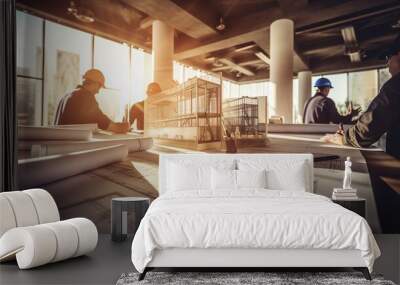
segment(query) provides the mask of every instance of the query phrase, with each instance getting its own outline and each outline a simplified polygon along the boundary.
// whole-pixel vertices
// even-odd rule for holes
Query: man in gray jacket
[[[346,115],[340,115],[336,108],[335,103],[332,99],[328,97],[330,90],[333,86],[328,78],[320,77],[316,82],[314,86],[317,90],[316,94],[312,97],[308,99],[305,105],[303,119],[305,124],[327,124],[332,123],[337,124],[341,123],[344,124],[351,124],[353,116],[358,116],[359,110],[354,110],[351,108],[350,112]]]
[[[389,71],[392,76],[382,87],[378,95],[374,98],[365,112],[361,115],[356,124],[347,130],[346,132],[340,131],[332,135],[327,135],[321,140],[332,143],[350,145],[356,147],[368,147],[374,143],[385,133],[387,133],[386,146],[386,152],[391,155],[400,159],[400,34],[390,49],[387,50],[386,55],[388,62]]]

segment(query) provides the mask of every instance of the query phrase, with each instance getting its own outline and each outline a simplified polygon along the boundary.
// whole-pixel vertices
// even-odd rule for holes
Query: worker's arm
[[[127,133],[129,131],[130,127],[130,126],[129,122],[124,122],[120,123],[110,122],[109,126],[108,126],[107,130],[111,131],[115,133]]]
[[[380,93],[376,96],[370,104],[365,113],[361,115],[356,124],[347,130],[344,135],[344,142],[355,147],[368,147],[377,141],[389,128],[398,117],[400,110],[398,109],[400,98],[399,94],[395,94],[399,92],[389,85],[385,88],[382,88]]]
[[[106,115],[102,112],[98,105],[97,101],[95,101],[93,97],[94,102],[90,103],[95,105],[94,111],[94,115],[99,128],[105,130],[110,131],[116,133],[125,133],[129,131],[130,127],[129,123],[127,122],[118,123],[114,122]]]
[[[339,124],[340,123],[346,124],[350,124],[352,120],[352,117],[355,116],[354,112],[352,112],[349,114],[345,116],[343,116],[339,114],[335,105],[334,101],[328,98],[326,101],[325,105],[326,111],[329,115],[329,119],[331,123]]]

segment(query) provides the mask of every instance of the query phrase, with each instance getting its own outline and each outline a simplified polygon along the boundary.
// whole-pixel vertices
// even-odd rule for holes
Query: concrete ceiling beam
[[[231,60],[226,58],[221,58],[223,59],[219,59],[220,62],[239,72],[248,76],[253,76],[256,74],[253,72],[249,69],[239,65]]]
[[[145,30],[146,29],[151,27],[153,23],[153,19],[151,17],[147,17],[141,21],[139,25],[139,29]]]
[[[243,67],[246,66],[258,64],[262,64],[263,62],[262,60],[258,59],[253,59],[255,60],[250,60],[238,63],[235,63],[238,65]],[[233,69],[231,68],[233,67],[225,65],[227,66],[225,66],[212,68],[212,71],[216,72],[221,71]]]
[[[181,52],[175,53],[174,59],[178,60],[182,60],[202,55],[220,50],[226,49],[231,47],[253,41],[255,39],[260,38],[262,33],[267,33],[267,28],[263,28],[257,30],[246,33],[241,34],[231,37],[223,37],[218,39],[214,41],[210,41],[194,48],[189,49]]]
[[[218,21],[218,15],[212,15],[213,11],[207,11],[203,1],[196,1],[197,5],[197,12],[187,11],[179,5],[172,1],[168,0],[158,1],[160,0],[121,0],[126,4],[150,16],[151,18],[159,20],[195,39],[200,39],[205,37],[214,36],[218,34],[215,28],[216,24]],[[185,2],[181,1],[182,6]],[[213,16],[216,19],[212,19]]]

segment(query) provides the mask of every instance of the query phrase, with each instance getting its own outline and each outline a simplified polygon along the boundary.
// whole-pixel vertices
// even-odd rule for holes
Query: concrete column
[[[293,67],[294,24],[292,20],[286,19],[281,19],[272,23],[270,27],[270,92],[271,100],[267,100],[275,105],[269,108],[271,111],[272,115],[284,116],[284,123],[292,123],[293,119],[293,98],[292,90],[293,88],[292,84],[293,78]]]
[[[298,111],[301,118],[301,120],[304,113],[304,107],[306,102],[312,95],[312,72],[307,70],[308,71],[302,71],[298,73],[298,90],[299,94],[298,101],[299,110]]]
[[[153,81],[158,83],[163,91],[174,86],[173,75],[173,65],[174,43],[174,32],[173,28],[162,22],[158,20],[154,20],[152,26],[152,48],[153,70]]]

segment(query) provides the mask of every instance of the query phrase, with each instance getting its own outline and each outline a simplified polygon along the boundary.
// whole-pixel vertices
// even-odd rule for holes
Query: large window
[[[92,35],[61,25],[52,22],[46,21],[45,32],[45,50],[44,103],[44,115],[45,117],[44,124],[53,124],[55,113],[59,100],[66,94],[74,90],[81,82],[82,77],[85,72],[92,67]]]
[[[17,84],[16,88],[17,96],[17,120],[19,125],[41,125],[42,121],[42,112],[43,60],[43,20],[37,17],[26,14],[18,11],[17,16]]]
[[[152,81],[152,73],[151,54],[135,48],[55,23],[18,11],[17,18],[17,93],[18,123],[22,125],[52,125],[58,103],[63,96],[73,91],[82,81],[83,74],[90,68],[98,68],[103,72],[106,78],[106,88],[101,90],[96,97],[101,109],[113,120],[120,121],[125,114],[126,107],[144,99],[147,85]]]
[[[330,79],[334,87],[331,91],[329,97],[333,99],[339,111],[343,113],[347,112],[347,106],[348,102],[352,102],[355,107],[360,107],[362,111],[365,111],[369,104],[378,93],[383,84],[391,77],[386,67],[381,69],[376,69],[364,71],[353,72],[330,75],[324,75],[324,77]],[[313,76],[313,84],[316,80],[322,76]]]

